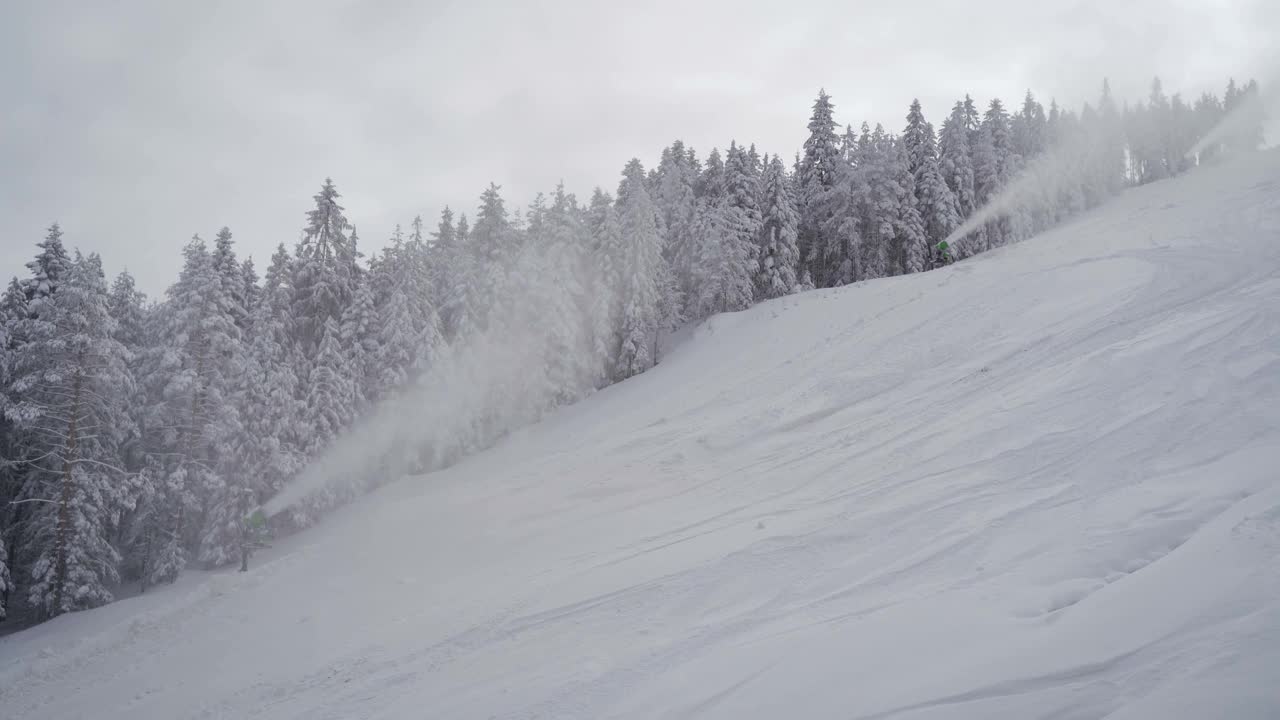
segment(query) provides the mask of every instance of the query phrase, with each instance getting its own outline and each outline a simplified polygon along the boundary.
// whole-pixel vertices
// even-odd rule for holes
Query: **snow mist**
[[[1242,94],[1238,105],[1215,126],[1197,141],[1184,157],[1195,159],[1208,148],[1218,144],[1230,143],[1242,134],[1262,125],[1265,117],[1273,114],[1280,94],[1272,90]],[[1279,76],[1267,80],[1266,89],[1274,88]],[[1270,138],[1274,144],[1279,138]]]
[[[985,205],[975,211],[958,227],[945,238],[945,242],[957,250],[962,240],[987,223],[1021,212],[1031,213],[1041,209],[1052,207],[1057,199],[1072,188],[1082,186],[1096,166],[1088,160],[1107,147],[1108,143],[1123,144],[1118,120],[1111,123],[1100,122],[1091,130],[1080,128],[1073,134],[1060,140],[1034,159]]]
[[[484,327],[468,332],[431,359],[429,369],[398,396],[383,401],[261,508],[269,516],[278,514],[318,491],[359,494],[361,487],[397,479],[405,474],[439,469],[460,456],[489,445],[511,431],[534,422],[552,407],[586,396],[602,383],[604,360],[597,331],[610,304],[599,300],[608,291],[582,271],[566,285],[564,276],[545,271],[550,265],[576,265],[572,252],[561,246],[525,248],[507,273]]]

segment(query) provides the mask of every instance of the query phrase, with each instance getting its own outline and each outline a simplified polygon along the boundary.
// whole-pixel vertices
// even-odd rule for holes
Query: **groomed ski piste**
[[[251,572],[191,572],[177,584],[0,638],[0,716],[7,718],[912,718],[1274,718],[1280,715],[1280,153],[1273,151],[1126,192],[1110,204],[1038,237],[936,271],[793,296],[703,323],[654,370],[598,394],[445,471],[398,481],[256,557]]]

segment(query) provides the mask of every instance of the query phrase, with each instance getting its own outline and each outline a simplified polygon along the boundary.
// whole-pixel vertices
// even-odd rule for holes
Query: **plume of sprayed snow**
[[[1098,180],[1094,173],[1097,167],[1092,161],[1099,151],[1105,151],[1117,128],[1109,127],[1105,121],[1085,127],[1077,127],[1075,132],[1060,140],[1033,160],[989,202],[977,210],[944,239],[954,249],[968,236],[986,223],[1020,212],[1040,210],[1051,207],[1057,200],[1077,188]],[[1240,104],[1194,144],[1184,157],[1195,158],[1208,147],[1223,142],[1260,123],[1260,117],[1266,114],[1267,99],[1261,91],[1243,95]]]
[[[400,394],[384,400],[261,508],[272,517],[325,487],[357,485],[375,473],[396,477],[412,469],[441,467],[446,460],[490,444],[507,432],[530,423],[557,404],[586,395],[599,385],[604,361],[594,334],[607,304],[588,300],[603,289],[591,283],[591,273],[581,271],[571,278],[548,270],[583,265],[565,247],[526,247],[510,271],[486,329],[467,334],[440,352],[427,371]]]
[[[1269,95],[1260,90],[1243,94],[1238,105],[1215,126],[1197,141],[1184,156],[1188,158],[1196,158],[1206,149],[1220,143],[1228,142],[1242,133],[1246,133],[1254,128],[1263,124],[1263,118],[1268,114],[1268,105],[1274,105],[1274,101],[1277,96],[1273,90]],[[1275,82],[1267,82],[1267,88],[1273,87]]]
[[[1057,142],[1026,165],[1019,174],[982,207],[978,209],[944,239],[954,249],[966,237],[985,224],[1018,212],[1051,207],[1059,198],[1091,180],[1093,166],[1089,161],[1104,145],[1108,140],[1106,124],[1099,123],[1093,130],[1081,129]]]

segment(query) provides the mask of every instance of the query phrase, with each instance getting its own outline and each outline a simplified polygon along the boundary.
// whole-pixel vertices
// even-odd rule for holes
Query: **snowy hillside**
[[[0,715],[7,718],[983,718],[1265,718],[1280,711],[1280,152],[1130,190],[1113,203],[1039,238],[937,271],[794,296],[712,319],[653,371],[614,386],[450,470],[393,484],[260,556],[252,572],[192,573],[176,585],[0,638]]]

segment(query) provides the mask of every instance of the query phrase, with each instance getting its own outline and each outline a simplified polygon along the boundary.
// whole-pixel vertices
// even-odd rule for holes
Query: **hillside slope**
[[[394,484],[268,552],[250,573],[194,573],[175,586],[0,639],[0,716],[19,718],[898,718],[1263,718],[1280,714],[1280,181],[1280,152],[1129,191],[1110,205],[1043,236],[942,270],[787,298],[708,322],[655,370],[604,392],[447,471]]]

